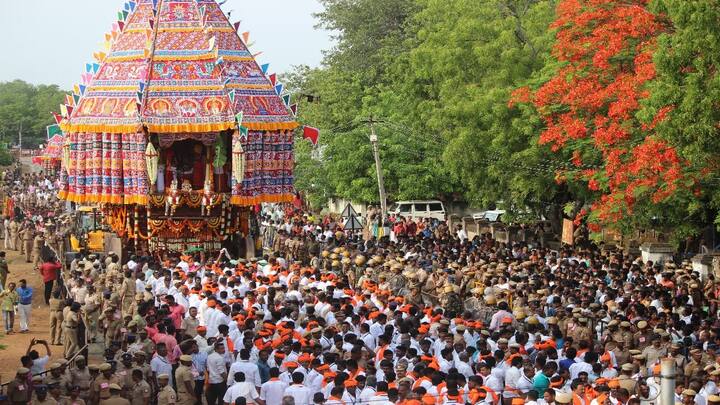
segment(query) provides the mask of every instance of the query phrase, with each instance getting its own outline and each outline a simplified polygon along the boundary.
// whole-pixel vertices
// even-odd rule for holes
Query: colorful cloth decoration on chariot
[[[161,144],[189,138],[212,144],[221,134],[237,129],[236,115],[242,112],[243,124],[251,132],[241,140],[247,162],[243,181],[233,185],[231,204],[250,205],[262,202],[292,201],[293,192],[293,130],[298,125],[271,82],[214,0],[138,0],[115,36],[107,55],[97,55],[101,60],[88,79],[83,94],[70,113],[60,124],[69,141],[69,165],[59,197],[79,203],[145,204],[150,190],[145,165],[145,152],[149,138],[156,133]]]

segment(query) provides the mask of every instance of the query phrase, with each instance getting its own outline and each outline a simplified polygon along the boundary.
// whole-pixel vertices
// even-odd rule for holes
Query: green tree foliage
[[[720,109],[717,104],[720,99],[720,35],[717,24],[720,19],[720,9],[714,2],[671,0],[658,0],[653,4],[655,13],[665,14],[672,21],[673,29],[659,37],[657,50],[653,53],[657,77],[651,84],[649,90],[651,95],[640,116],[648,123],[661,111],[668,111],[666,119],[658,122],[655,129],[658,135],[675,147],[689,165],[689,171],[696,173],[697,183],[694,188],[696,199],[685,199],[683,204],[677,204],[682,210],[675,215],[678,224],[690,232],[713,219],[720,225],[720,218],[717,214],[720,203]]]
[[[50,112],[59,110],[59,106],[64,100],[66,94],[55,85],[33,85],[20,80],[9,82],[0,83],[0,140],[14,146],[18,143],[18,136],[21,126],[23,137],[23,148],[33,148],[46,141],[46,126],[56,124]]]
[[[532,104],[532,92],[552,80],[568,63],[550,52],[560,39],[551,25],[567,7],[592,3],[585,0],[496,0],[480,1],[452,0],[321,0],[326,10],[318,15],[320,26],[335,32],[336,46],[327,52],[323,65],[315,69],[300,67],[286,78],[300,101],[300,121],[321,129],[320,146],[313,148],[298,137],[297,158],[297,188],[307,192],[315,206],[321,206],[329,196],[376,203],[378,194],[367,120],[371,116],[382,121],[376,124],[389,199],[424,198],[463,199],[474,206],[499,207],[558,219],[562,215],[581,218],[596,201],[603,184],[593,185],[573,178],[591,168],[603,168],[603,154],[594,148],[591,140],[580,139],[555,150],[539,139],[550,123]],[[616,224],[623,232],[644,227],[685,226],[686,230],[696,230],[716,215],[720,201],[718,190],[720,142],[718,134],[720,86],[717,73],[720,51],[719,10],[710,1],[652,0],[649,7],[665,24],[652,48],[656,74],[639,90],[641,105],[630,118],[639,131],[647,131],[676,150],[689,165],[690,179],[677,187],[685,192],[660,203],[643,196],[629,220]]]

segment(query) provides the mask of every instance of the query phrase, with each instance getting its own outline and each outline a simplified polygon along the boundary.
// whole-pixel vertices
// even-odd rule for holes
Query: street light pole
[[[373,149],[373,153],[376,167],[377,178],[379,190],[379,194],[381,207],[381,218],[383,218],[383,223],[385,217],[387,214],[387,204],[382,170],[380,158],[379,153],[378,142],[378,138],[375,131],[374,125],[374,121],[372,117],[370,117],[369,122],[371,132],[370,139],[371,144]]]

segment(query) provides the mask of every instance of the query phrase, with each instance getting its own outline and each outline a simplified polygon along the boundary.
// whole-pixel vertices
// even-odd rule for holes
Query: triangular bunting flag
[[[54,112],[52,112],[52,114],[54,118],[56,123],[59,124],[62,120],[63,119],[62,115]]]
[[[233,26],[236,32],[238,31],[241,24],[241,21],[238,21],[234,23]]]
[[[277,77],[278,76],[274,73],[269,76],[269,79],[272,85],[275,86]]]
[[[277,95],[279,95],[283,92],[284,86],[282,83],[277,83],[279,84],[275,85],[275,91]]]
[[[84,95],[87,88],[87,86],[82,84],[81,84],[77,87],[79,87],[80,93],[82,95]]]
[[[143,51],[144,57],[145,59],[149,59],[150,55],[150,51],[148,49],[144,49]]]
[[[74,105],[75,101],[72,95],[67,94],[65,95],[66,101],[66,105],[70,106]]]
[[[205,7],[204,5],[199,7],[199,13],[202,21],[203,20],[204,20],[206,12],[206,5]]]
[[[231,79],[232,78],[228,77],[224,79],[223,85],[224,87],[228,85],[230,83]]]
[[[213,51],[215,49],[216,37],[214,36],[210,38],[208,42],[208,49],[209,51]]]
[[[92,72],[92,64],[90,63],[86,63],[85,68],[86,73],[88,73]]]
[[[140,112],[142,108],[142,104],[141,103],[137,103],[136,101],[136,109],[138,113]]]
[[[104,44],[104,49],[107,53],[108,52],[111,50],[112,45],[110,41],[105,41]]]
[[[153,6],[153,10],[157,10],[158,2],[158,0],[152,0]]]
[[[68,110],[66,105],[62,104],[60,106],[61,116],[65,118],[68,118],[69,116]]]
[[[88,85],[91,83],[93,74],[90,71],[89,73],[85,73],[81,75],[81,78],[84,85]]]
[[[75,84],[73,86],[73,90],[74,94],[80,94],[80,90],[79,85]]]
[[[72,105],[78,105],[81,97],[79,94],[73,94],[74,104]]]
[[[118,21],[118,26],[120,31],[123,31],[124,29],[125,24],[124,21]]]
[[[134,11],[136,6],[136,2],[132,1],[131,1],[127,4],[129,4],[130,10],[130,11]]]
[[[249,31],[246,31],[241,34],[244,43],[247,44],[249,40],[249,35],[250,35]]]
[[[228,91],[228,96],[232,104],[233,103],[234,105],[235,101],[236,95],[236,90],[234,89],[229,92]]]
[[[224,58],[221,56],[216,59],[215,63],[216,67],[218,65],[222,65],[224,62]]]
[[[144,96],[143,92],[136,92],[136,98],[138,102],[142,103],[143,97]]]
[[[74,109],[74,107],[72,106],[66,106],[67,111],[68,115],[69,118],[71,116]]]
[[[139,82],[139,91],[142,93],[144,93],[145,88],[146,84],[143,82]]]
[[[113,40],[117,40],[117,39],[119,35],[119,30],[117,31],[113,31],[112,34]]]
[[[154,19],[150,19],[148,20],[150,28],[153,29],[154,29],[154,25],[155,21]]]
[[[291,98],[290,94],[287,94],[283,96],[282,97],[284,103],[287,108],[290,104],[290,98]]]
[[[317,145],[319,136],[319,129],[307,126],[303,126],[303,138],[310,140],[313,145]]]
[[[114,22],[111,27],[112,27],[111,31],[113,32],[111,33],[117,33],[115,32],[119,31],[119,27],[117,23],[118,22]]]
[[[128,10],[129,12],[130,8],[129,3],[125,2],[127,3],[124,3],[124,10]]]
[[[105,40],[107,41],[111,41],[112,39],[112,33],[106,33],[105,36]]]
[[[259,51],[261,52],[258,52],[252,55],[254,59],[255,58],[256,58],[262,54],[263,54],[263,51]]]
[[[122,13],[123,17],[123,21],[126,21],[129,14],[129,11],[125,10],[123,10]]]
[[[290,109],[295,117],[296,115],[297,117],[297,109],[298,105],[296,104],[292,104],[291,106],[290,104]]]
[[[106,53],[102,52],[96,52],[94,53],[93,54],[94,59],[95,58],[97,62],[103,62],[106,56]]]
[[[248,136],[249,132],[249,130],[247,127],[241,126],[239,127],[240,137],[242,140],[246,140]]]
[[[269,68],[269,63],[266,63],[261,65],[261,69],[263,73],[263,74],[267,74],[267,72]]]
[[[236,114],[235,118],[238,124],[238,125],[242,127],[243,117],[243,113],[241,110],[240,112]]]
[[[117,15],[118,19],[118,21],[124,21],[124,15],[122,11],[118,11]]]
[[[97,73],[100,67],[100,64],[98,63],[93,63],[92,67],[93,73]]]

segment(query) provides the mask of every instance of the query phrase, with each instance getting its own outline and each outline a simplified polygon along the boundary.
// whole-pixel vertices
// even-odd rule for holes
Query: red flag
[[[303,138],[310,140],[313,145],[317,145],[319,136],[319,129],[307,126],[303,126]]]
[[[60,124],[63,118],[62,115],[54,112],[52,112],[52,116],[53,115],[55,120],[57,124]]]
[[[67,105],[68,117],[69,119],[72,114],[74,107],[69,105]]]
[[[276,85],[277,75],[274,73],[269,76],[269,80],[271,81],[273,88]]]
[[[298,105],[296,104],[292,104],[291,106],[290,104],[290,108],[293,114],[293,115],[297,115],[297,109]]]

